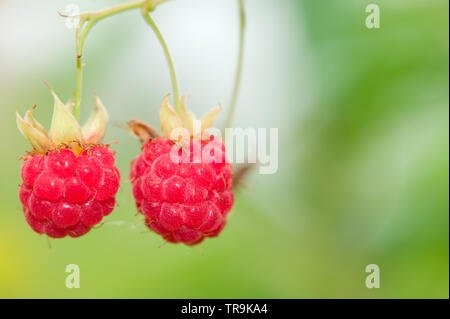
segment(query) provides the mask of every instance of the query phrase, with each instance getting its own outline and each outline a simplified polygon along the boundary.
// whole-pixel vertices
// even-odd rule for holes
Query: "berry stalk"
[[[79,15],[79,23],[76,30],[76,88],[75,92],[73,113],[75,118],[78,120],[80,111],[82,84],[82,69],[83,65],[82,60],[83,50],[86,37],[91,28],[99,21],[110,16],[134,9],[141,8],[147,12],[152,11],[156,8],[156,6],[167,1],[168,0],[144,0],[120,5],[100,11],[83,13]],[[63,15],[61,16],[68,17]]]
[[[174,65],[166,43],[160,31],[154,21],[150,16],[147,9],[143,7],[142,14],[144,19],[152,29],[157,37],[163,49],[170,70],[171,78],[173,89],[174,95],[175,109],[179,114],[181,111],[181,105],[179,95],[179,90]]]
[[[230,106],[227,115],[224,128],[231,127],[231,125],[239,93],[240,84],[242,76],[243,55],[244,51],[245,28],[246,22],[246,17],[245,13],[244,0],[238,0],[239,8],[240,26],[239,37],[238,60],[233,89],[231,99]]]

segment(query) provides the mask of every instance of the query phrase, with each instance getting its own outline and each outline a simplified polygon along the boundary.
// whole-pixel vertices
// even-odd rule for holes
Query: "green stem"
[[[76,84],[75,97],[73,111],[74,116],[78,121],[80,110],[81,97],[82,81],[82,66],[81,55],[78,53],[82,51],[81,50],[79,45],[80,43],[80,31],[83,23],[80,19],[79,25],[76,30]]]
[[[92,18],[99,20],[106,17],[126,11],[132,9],[140,8],[141,7],[146,3],[149,1],[135,1],[137,2],[128,3],[116,6],[111,8],[96,12],[86,14],[90,17],[94,17]]]
[[[170,71],[174,97],[175,106],[175,110],[179,113],[181,112],[181,105],[179,95],[179,90],[174,65],[166,43],[160,31],[154,21],[150,16],[147,10],[143,6],[142,14],[144,19],[149,25],[152,29],[157,37],[163,49]]]
[[[239,37],[238,60],[233,89],[231,99],[230,106],[227,115],[225,123],[225,128],[229,127],[231,126],[233,117],[235,110],[238,97],[242,75],[243,56],[244,50],[245,27],[246,21],[245,11],[244,4],[244,0],[238,0],[239,6],[240,26]]]
[[[147,11],[153,10],[158,5],[168,0],[144,0],[120,5],[101,11],[84,13],[79,16],[80,20],[79,24],[76,30],[76,79],[75,102],[73,112],[76,119],[79,118],[81,99],[82,83],[82,70],[83,66],[82,59],[84,44],[88,33],[93,26],[95,24],[101,20],[110,16],[117,14],[133,9],[142,8],[146,8]]]

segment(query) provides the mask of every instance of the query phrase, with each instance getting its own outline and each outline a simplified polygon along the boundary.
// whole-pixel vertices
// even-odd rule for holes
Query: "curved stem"
[[[128,10],[140,8],[146,8],[147,11],[152,10],[158,5],[168,0],[144,0],[120,5],[107,9],[101,11],[84,13],[79,16],[80,21],[76,31],[76,80],[75,101],[73,111],[75,117],[78,121],[80,111],[82,84],[82,70],[83,66],[82,59],[84,44],[88,33],[93,26],[95,24],[99,21],[110,16],[121,13]]]
[[[239,39],[238,60],[233,89],[231,99],[230,105],[225,123],[225,128],[229,127],[231,126],[234,113],[236,106],[237,100],[239,93],[240,86],[242,75],[243,56],[244,50],[245,27],[246,21],[245,11],[244,4],[244,0],[238,0],[239,6],[240,26],[239,35]]]
[[[174,65],[166,43],[160,31],[154,21],[150,16],[147,9],[143,8],[142,14],[144,19],[149,25],[152,29],[157,37],[163,49],[170,71],[173,90],[174,97],[175,109],[179,114],[181,110],[181,105],[179,95],[179,90]]]

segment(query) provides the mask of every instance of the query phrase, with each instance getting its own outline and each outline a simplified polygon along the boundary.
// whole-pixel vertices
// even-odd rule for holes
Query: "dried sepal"
[[[17,126],[19,130],[22,134],[30,143],[34,149],[36,151],[40,153],[45,153],[49,150],[53,148],[54,146],[52,142],[48,136],[35,126],[31,123],[24,119],[16,112],[16,120]]]
[[[168,138],[169,138],[172,131],[173,130],[177,128],[183,127],[182,122],[179,116],[173,108],[173,107],[169,105],[169,98],[168,100],[169,95],[166,95],[163,100],[160,110],[160,118],[161,128],[164,136]]]
[[[60,144],[69,142],[74,141],[82,141],[82,135],[81,128],[78,122],[73,115],[68,109],[61,101],[53,90],[48,86],[54,98],[54,108],[52,121],[49,133],[50,138],[54,144]]]
[[[219,113],[222,108],[220,104],[219,106],[216,107],[207,112],[201,119],[201,125],[202,131],[206,131],[207,130],[213,126]]]
[[[97,94],[95,92],[94,103],[94,109],[91,115],[86,123],[83,127],[82,132],[85,142],[95,144],[101,143],[104,137],[106,131],[107,123],[109,118],[106,110],[103,104]]]
[[[73,94],[66,103],[66,108],[70,111],[68,112],[72,112],[73,108],[75,104],[75,94]]]
[[[47,131],[45,129],[32,115],[32,111],[36,108],[36,106],[35,104],[32,108],[25,113],[24,120],[42,133],[46,136],[48,137]]]
[[[187,97],[186,95],[182,97],[180,105],[181,105],[180,118],[183,124],[183,127],[186,128],[189,132],[192,137],[193,134],[194,126],[194,122],[196,118],[195,114],[189,111],[187,111],[185,106]]]
[[[160,136],[156,129],[152,127],[145,123],[138,120],[132,120],[127,123],[128,127],[133,134],[142,142],[140,143],[145,143],[150,140],[151,140]]]

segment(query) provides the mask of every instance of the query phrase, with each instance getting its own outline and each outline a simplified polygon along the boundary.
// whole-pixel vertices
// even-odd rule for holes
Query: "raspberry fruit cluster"
[[[115,160],[113,152],[104,146],[96,146],[85,150],[77,157],[72,150],[63,148],[51,151],[47,154],[36,154],[28,157],[21,168],[22,183],[20,187],[19,194],[26,220],[33,230],[40,234],[44,234],[53,238],[61,238],[66,236],[77,237],[84,235],[95,225],[101,222],[102,218],[111,213],[115,205],[115,196],[119,188],[120,174],[117,168],[114,164]]]

